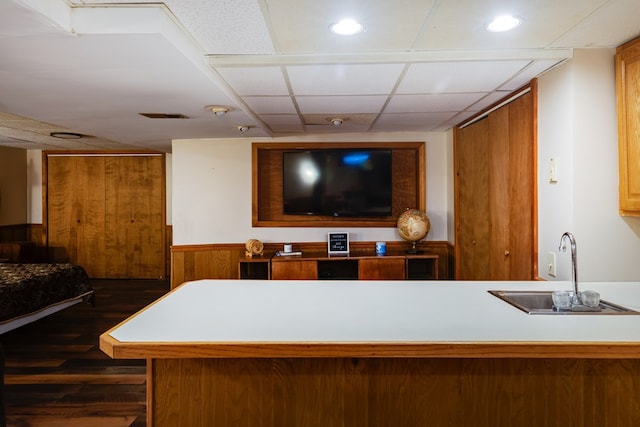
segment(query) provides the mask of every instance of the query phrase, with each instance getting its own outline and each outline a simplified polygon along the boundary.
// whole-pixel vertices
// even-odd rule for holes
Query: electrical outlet
[[[547,272],[550,276],[555,277],[556,275],[556,253],[554,252],[548,252],[547,257]]]

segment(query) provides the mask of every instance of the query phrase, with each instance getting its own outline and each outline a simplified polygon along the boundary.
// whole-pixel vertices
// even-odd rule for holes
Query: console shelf
[[[276,256],[260,258],[239,259],[239,279],[308,280],[437,280],[439,255],[427,253],[421,254],[407,254],[403,252],[392,252],[382,256],[378,256],[374,254],[358,254],[342,256],[329,256],[325,253],[311,253],[293,256]]]

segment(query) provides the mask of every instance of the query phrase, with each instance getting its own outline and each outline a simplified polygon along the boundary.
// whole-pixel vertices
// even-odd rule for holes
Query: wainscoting
[[[25,255],[27,259],[15,259],[10,261],[17,262],[49,262],[50,260],[44,238],[42,224],[20,224],[12,225],[0,226],[0,243],[25,242],[32,242],[36,245],[34,250]],[[170,253],[172,242],[172,225],[166,225],[165,232],[164,252],[166,261],[165,264],[166,268],[165,277],[170,277]],[[12,249],[13,250],[14,245],[10,245]]]
[[[245,250],[244,243],[230,243],[228,244],[180,245],[171,247],[171,287],[174,288],[186,281],[202,279],[238,279],[238,260],[245,257]],[[427,241],[419,243],[418,247],[426,252],[439,255],[439,268],[438,275],[440,279],[448,280],[453,278],[454,268],[454,253],[453,246],[445,241]],[[326,242],[294,243],[295,250],[319,252],[326,249]],[[355,253],[374,253],[375,242],[350,242],[350,250]],[[264,256],[268,258],[283,247],[283,243],[265,243]],[[401,250],[409,247],[407,242],[387,242],[388,250]]]

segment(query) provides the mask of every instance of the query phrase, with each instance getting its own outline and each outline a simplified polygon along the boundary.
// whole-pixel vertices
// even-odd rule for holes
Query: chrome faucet
[[[562,236],[560,242],[559,251],[564,253],[566,250],[565,238],[569,239],[571,252],[572,271],[572,275],[573,291],[574,293],[572,301],[572,305],[577,305],[581,304],[581,298],[578,289],[577,266],[577,253],[576,242],[573,234],[569,232],[565,232]]]

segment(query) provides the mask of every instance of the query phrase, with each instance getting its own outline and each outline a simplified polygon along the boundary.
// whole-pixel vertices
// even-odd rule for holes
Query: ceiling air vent
[[[188,117],[182,114],[160,113],[139,113],[139,114],[148,118],[157,119],[184,119],[188,118]]]

